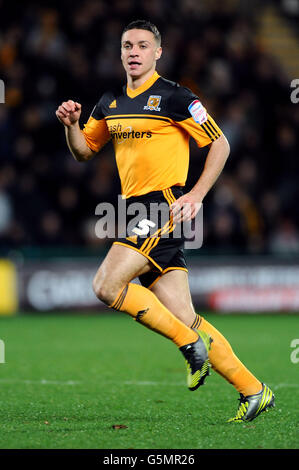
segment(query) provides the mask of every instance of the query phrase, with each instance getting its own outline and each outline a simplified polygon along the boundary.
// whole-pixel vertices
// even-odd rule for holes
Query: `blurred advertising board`
[[[0,259],[0,315],[10,315],[16,313],[18,306],[18,299],[17,276],[16,269],[14,263],[8,260]]]
[[[200,308],[207,308],[214,311],[225,312],[277,312],[281,311],[290,312],[299,312],[299,264],[282,264],[257,262],[248,264],[243,261],[235,261],[234,263],[220,264],[190,264],[189,278],[190,288],[194,302]]]
[[[210,258],[192,257],[188,260],[190,288],[194,304],[197,309],[221,312],[299,312],[299,262],[291,261],[285,262],[269,259],[236,258],[219,260]],[[104,304],[97,299],[92,289],[92,280],[101,262],[98,258],[80,260],[54,259],[40,262],[26,261],[22,266],[17,268],[19,293],[19,308],[26,311],[77,310],[87,310],[92,309],[103,310]]]

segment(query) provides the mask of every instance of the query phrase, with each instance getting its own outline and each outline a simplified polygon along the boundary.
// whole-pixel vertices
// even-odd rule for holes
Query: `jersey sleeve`
[[[89,118],[82,131],[86,142],[89,148],[95,152],[98,152],[110,139],[110,135],[102,109],[102,97],[94,108]]]
[[[170,105],[172,118],[178,126],[182,127],[196,142],[199,147],[203,147],[218,139],[222,134],[221,130],[202,104],[200,100],[192,91],[187,88],[179,86],[172,96]]]

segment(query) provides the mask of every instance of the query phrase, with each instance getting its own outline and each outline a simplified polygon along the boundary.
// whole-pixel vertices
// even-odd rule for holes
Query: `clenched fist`
[[[74,100],[69,100],[65,102],[64,102],[60,105],[56,111],[56,115],[60,122],[66,126],[68,127],[78,122],[81,114],[81,104],[73,101]]]

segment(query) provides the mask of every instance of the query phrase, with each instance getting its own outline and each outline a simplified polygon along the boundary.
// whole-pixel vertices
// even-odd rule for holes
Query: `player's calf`
[[[175,317],[158,299],[151,291],[144,287],[133,283],[128,283],[116,296],[113,301],[107,305],[116,310],[126,312],[141,324],[173,341],[185,357],[187,368],[187,383],[190,390],[196,390],[199,386],[203,384],[206,377],[209,373],[209,365],[208,352],[210,348],[211,338],[207,333],[190,328]],[[99,298],[107,303],[112,296],[109,290],[109,283],[106,284],[97,277],[94,283],[94,289]]]

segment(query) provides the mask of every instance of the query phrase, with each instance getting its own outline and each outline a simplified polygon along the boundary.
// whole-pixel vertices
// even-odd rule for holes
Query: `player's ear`
[[[156,55],[155,59],[157,60],[160,59],[160,58],[162,54],[162,47],[158,47],[156,50]]]

